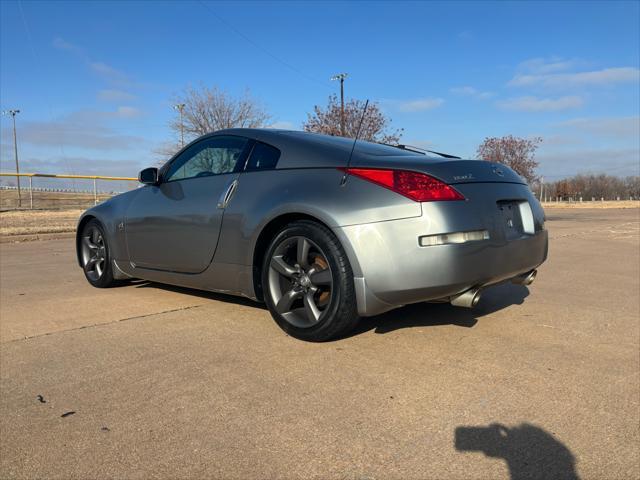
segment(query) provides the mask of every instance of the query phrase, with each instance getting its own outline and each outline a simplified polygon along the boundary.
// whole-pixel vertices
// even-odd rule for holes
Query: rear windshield
[[[357,140],[355,151],[369,155],[386,156],[415,156],[417,152],[413,152],[390,146],[361,140]],[[349,150],[353,147],[353,139],[341,137],[336,137],[327,135],[308,132],[288,132],[289,135],[295,136],[338,147]]]
[[[356,151],[370,155],[389,156],[416,156],[417,152],[405,150],[401,148],[380,144],[373,143],[369,142],[362,142],[358,141],[356,145]]]

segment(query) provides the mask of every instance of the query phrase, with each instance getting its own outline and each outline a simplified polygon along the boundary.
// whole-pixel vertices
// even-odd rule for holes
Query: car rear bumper
[[[419,302],[446,299],[474,287],[483,287],[516,277],[534,269],[546,260],[548,248],[548,236],[543,227],[544,215],[535,198],[521,198],[510,196],[523,205],[532,218],[526,231],[515,232],[508,226],[494,199],[475,209],[467,202],[442,202],[423,205],[423,216],[391,221],[341,227],[334,229],[350,257],[354,273],[359,315],[364,316],[375,315],[403,305]],[[458,240],[460,236],[450,235],[460,232],[486,232],[485,237],[474,238],[464,243],[433,244],[421,246],[420,237],[442,234]]]

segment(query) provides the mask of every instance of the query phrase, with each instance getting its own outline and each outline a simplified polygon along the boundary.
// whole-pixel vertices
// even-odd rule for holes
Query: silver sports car
[[[434,155],[405,146],[387,146],[351,139],[301,132],[260,129],[231,129],[202,136],[185,147],[161,168],[146,168],[139,173],[142,187],[117,196],[86,211],[79,220],[76,243],[78,260],[88,281],[96,287],[108,287],[127,279],[134,278],[248,297],[265,302],[278,325],[289,334],[303,340],[322,341],[341,336],[353,328],[359,317],[376,315],[407,304],[429,301],[445,301],[461,307],[473,307],[479,300],[481,289],[506,280],[526,285],[534,280],[537,267],[546,259],[548,242],[543,210],[524,181],[510,168],[489,162]]]

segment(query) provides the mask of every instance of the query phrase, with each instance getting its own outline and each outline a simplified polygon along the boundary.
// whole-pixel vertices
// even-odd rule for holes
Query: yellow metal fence
[[[120,177],[110,176],[88,175],[53,174],[35,173],[10,173],[0,172],[0,177],[10,177],[21,178],[25,177],[29,179],[29,186],[27,190],[29,194],[29,208],[34,209],[34,197],[33,178],[45,178],[68,179],[77,180],[75,179],[88,180],[93,180],[93,198],[94,204],[98,203],[98,181],[124,181],[131,182],[139,180],[133,177]],[[22,188],[18,188],[18,206],[21,206],[21,194]]]

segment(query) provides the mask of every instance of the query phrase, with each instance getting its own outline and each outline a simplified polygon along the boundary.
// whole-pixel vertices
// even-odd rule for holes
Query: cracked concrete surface
[[[106,291],[90,288],[75,263],[72,242],[61,240],[0,245],[0,478],[337,478],[341,479],[510,478],[638,478],[640,466],[640,325],[640,210],[554,210],[549,212],[550,256],[531,288],[504,285],[487,290],[477,310],[463,310],[445,305],[414,305],[365,321],[351,337],[326,344],[307,344],[287,337],[275,326],[266,310],[246,300],[140,282]]]

